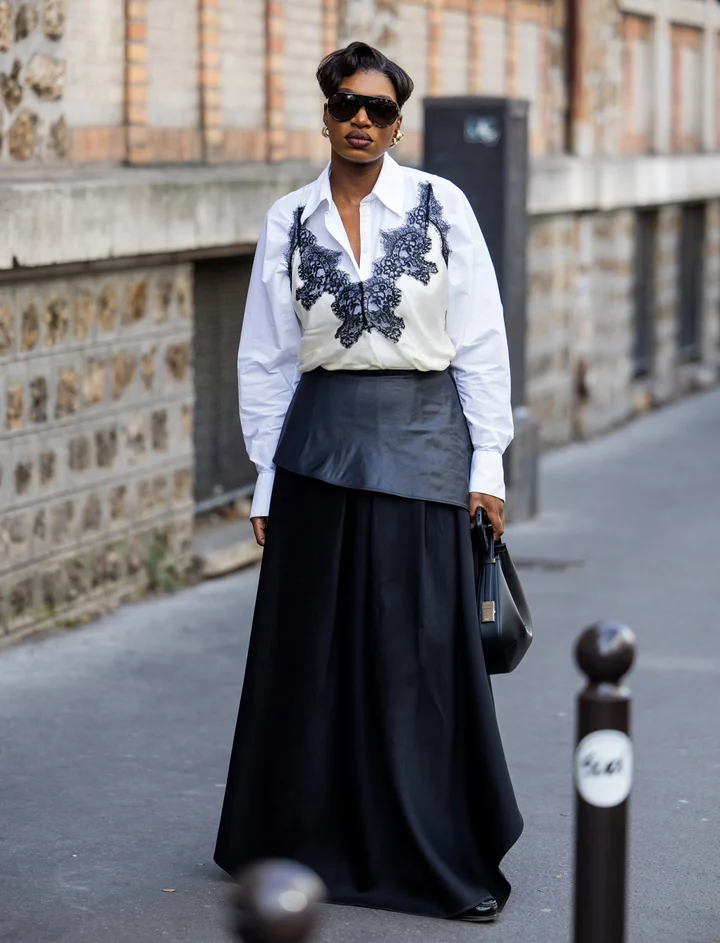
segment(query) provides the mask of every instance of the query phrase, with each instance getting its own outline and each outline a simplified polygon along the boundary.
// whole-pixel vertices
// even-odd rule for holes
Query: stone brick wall
[[[671,121],[671,142],[674,150],[683,151],[694,151],[700,148],[702,136],[702,105],[703,99],[702,76],[702,60],[703,36],[700,30],[673,25],[671,29],[673,103]]]
[[[633,16],[625,16],[622,21],[623,39],[623,133],[622,150],[627,153],[640,153],[649,151],[652,141],[652,86],[653,82],[652,63],[652,25],[649,19]]]
[[[715,38],[715,88],[720,90],[720,30]],[[720,94],[716,94],[715,99],[715,147],[720,151]]]
[[[659,207],[654,252],[654,304],[649,372],[636,379],[633,366],[636,217],[632,210],[576,215],[539,216],[532,219],[528,251],[527,404],[540,423],[542,442],[549,446],[599,434],[637,413],[718,381],[720,374],[720,200],[707,204],[703,310],[701,320],[701,356],[688,364],[678,356],[679,250],[681,211],[678,205]]]
[[[623,55],[622,16],[615,0],[583,0],[579,43],[579,50],[582,57],[582,72],[572,105],[575,121],[573,150],[582,156],[615,154],[619,152],[622,138],[623,105],[622,90],[622,59]]]
[[[410,107],[404,152],[411,163],[421,159],[421,94],[484,93],[525,95],[533,100],[531,147],[535,155],[561,148],[564,95],[561,0],[309,0],[303,4],[280,0],[19,0],[0,0],[0,138],[0,161],[69,158],[74,163],[167,163],[247,161],[324,160],[326,151],[314,132],[319,97],[313,75],[321,56],[352,38],[363,38],[409,63],[419,91]],[[24,109],[19,98],[32,87],[36,100]]]
[[[504,16],[496,14],[489,14],[481,17],[480,26],[480,39],[479,50],[480,66],[479,73],[480,79],[478,93],[490,95],[505,95],[507,91],[507,72],[506,68],[508,41],[508,23]]]
[[[74,163],[121,162],[135,163],[318,160],[325,156],[309,127],[317,106],[312,69],[323,54],[352,38],[363,38],[411,65],[418,87],[432,95],[468,92],[521,96],[531,99],[531,151],[534,156],[563,152],[569,135],[572,152],[582,157],[652,152],[713,150],[720,139],[720,94],[711,93],[713,67],[719,75],[720,39],[713,27],[705,35],[691,4],[683,10],[639,3],[636,15],[623,14],[616,0],[579,0],[577,56],[580,67],[570,90],[566,78],[566,0],[222,0],[0,0],[0,163],[69,159]],[[408,112],[407,160],[417,163],[421,152],[418,96]],[[565,125],[568,107],[573,117],[570,136]]]
[[[266,116],[267,138],[267,159],[272,162],[279,162],[287,159],[287,130],[285,124],[285,50],[286,40],[285,17],[286,0],[268,0],[266,8],[266,61],[267,101]]]
[[[201,131],[201,99],[199,83],[199,54],[200,48],[199,17],[199,4],[194,2],[171,0],[151,0],[147,5],[147,118],[148,159],[155,161],[167,162],[198,161],[203,158],[204,148]]]
[[[148,103],[148,122],[151,127],[164,128],[193,128],[198,126],[199,107],[198,88],[198,3],[185,0],[150,0],[147,7],[149,80]]]
[[[324,160],[329,158],[327,143],[321,134],[323,98],[315,76],[319,64],[324,54],[322,25],[323,21],[323,0],[305,0],[303,4],[287,3],[285,13],[285,88],[285,121],[289,134],[289,158]]]
[[[583,342],[587,349],[585,364],[576,366],[576,434],[581,437],[593,436],[626,420],[632,412],[631,387],[634,369],[632,360],[634,300],[635,215],[630,211],[625,210],[612,213],[600,213],[581,221],[589,230],[587,236],[591,241],[592,253],[587,260],[583,259],[583,274],[587,279],[585,286],[590,292],[587,302],[590,323],[583,324]]]
[[[398,17],[402,0],[331,0],[337,5],[339,26],[339,44],[344,45],[355,40],[361,40],[382,49],[389,55],[395,55],[397,51],[397,44],[400,38],[400,28]]]
[[[94,610],[142,588],[148,580],[147,566],[159,552],[181,567],[188,560],[193,516],[192,489],[193,469],[192,293],[191,269],[183,264],[164,268],[0,284],[0,627],[12,634]]]
[[[119,126],[123,123],[124,86],[124,42],[125,28],[124,5],[116,0],[68,0],[66,35],[64,46],[68,65],[66,96],[66,118],[71,129]]]
[[[68,128],[64,106],[67,72],[65,45],[66,15],[65,0],[47,0],[28,2],[13,0],[0,0],[0,163],[53,162],[66,157],[69,149]]]
[[[444,10],[441,37],[441,89],[443,95],[461,95],[468,94],[470,73],[469,63],[470,43],[470,18],[467,10]]]
[[[534,156],[563,151],[565,144],[565,118],[568,101],[565,73],[565,9],[562,0],[527,0],[523,2],[507,0],[400,0],[393,35],[394,43],[390,51],[411,73],[421,92],[407,108],[405,126],[409,138],[403,148],[409,162],[418,162],[422,151],[421,127],[422,95],[454,95],[458,94],[511,95],[528,99],[531,103],[530,149]]]
[[[548,7],[546,66],[544,85],[546,104],[546,151],[551,154],[560,153],[566,150],[567,143],[566,120],[569,98],[566,77],[566,45],[565,41],[566,21],[566,3],[562,0],[554,0]]]
[[[260,129],[264,127],[266,102],[265,89],[265,0],[223,0],[221,7],[221,57],[222,85],[221,102],[223,127],[230,128]]]
[[[540,23],[531,21],[521,21],[516,24],[517,67],[516,72],[515,95],[530,102],[529,117],[529,129],[531,153],[543,153],[545,142],[544,125],[546,117],[545,101],[546,51],[545,45],[546,35]]]
[[[427,59],[428,37],[428,24],[425,7],[414,3],[404,2],[400,7],[397,57],[399,64],[403,66],[413,79],[415,86],[413,94],[404,107],[403,130],[406,136],[396,150],[398,160],[418,163],[422,153],[422,131],[423,111],[422,100],[428,93],[428,63]]]
[[[307,0],[302,4],[288,4],[286,8],[286,105],[287,127],[291,130],[305,130],[322,128],[322,96],[315,75],[319,63],[323,57],[322,34],[322,0]]]
[[[574,335],[585,321],[579,304],[581,229],[579,219],[573,216],[558,215],[550,217],[536,217],[531,224],[528,248],[528,293],[526,366],[527,376],[526,399],[540,425],[544,444],[564,443],[573,438],[573,411],[575,399],[575,376],[583,370],[578,365],[582,352]]]
[[[701,341],[703,361],[720,365],[720,199],[707,204],[706,217],[706,237],[704,278],[705,282],[705,306]]]
[[[658,402],[666,402],[674,397],[676,390],[676,375],[675,370],[677,339],[677,310],[679,298],[678,285],[678,256],[681,221],[681,212],[679,206],[666,206],[659,209],[655,258],[656,275],[655,280],[655,315],[653,323],[653,366],[651,380],[652,397]]]

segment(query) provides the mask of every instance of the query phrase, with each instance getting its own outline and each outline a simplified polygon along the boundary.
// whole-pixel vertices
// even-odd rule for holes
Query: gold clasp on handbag
[[[494,601],[484,601],[482,604],[482,623],[490,622],[494,622],[496,617],[496,605]]]

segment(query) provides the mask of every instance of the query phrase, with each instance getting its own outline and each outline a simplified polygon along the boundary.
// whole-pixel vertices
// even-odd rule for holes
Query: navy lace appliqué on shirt
[[[397,344],[405,326],[403,319],[394,314],[403,297],[396,280],[402,275],[409,275],[426,286],[438,270],[437,265],[425,258],[432,246],[428,228],[433,225],[440,236],[444,261],[448,262],[450,251],[447,236],[450,227],[443,217],[442,207],[435,197],[431,183],[421,183],[418,204],[406,214],[405,223],[396,229],[381,233],[384,254],[373,263],[371,278],[364,281],[353,281],[347,272],[338,267],[342,253],[319,245],[316,238],[302,223],[303,206],[295,210],[286,257],[290,277],[295,250],[300,252],[299,276],[303,283],[296,293],[297,299],[307,311],[326,293],[333,296],[332,311],[342,323],[335,336],[344,348],[352,347],[364,332],[375,330]]]

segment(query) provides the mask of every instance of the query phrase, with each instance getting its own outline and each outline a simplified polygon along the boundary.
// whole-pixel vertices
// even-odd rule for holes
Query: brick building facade
[[[396,58],[414,77],[417,92],[407,107],[399,159],[417,164],[422,151],[422,97],[467,94],[510,95],[530,100],[531,165],[528,273],[527,400],[548,446],[599,433],[637,413],[717,381],[720,362],[720,4],[714,0],[302,0],[0,0],[0,632],[20,633],[141,590],[158,554],[181,566],[188,560],[194,513],[251,485],[252,474],[238,440],[233,359],[252,252],[264,213],[273,199],[311,179],[327,156],[314,71],[321,56],[351,38],[366,38]]]

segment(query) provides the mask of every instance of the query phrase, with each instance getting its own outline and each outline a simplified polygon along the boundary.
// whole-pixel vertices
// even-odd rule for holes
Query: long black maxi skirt
[[[277,468],[243,690],[215,855],[216,862],[231,875],[250,861],[276,857],[295,859],[314,869],[326,883],[332,902],[452,918],[492,894],[503,907],[511,888],[498,866],[523,829],[506,765],[479,636],[468,513],[462,507],[346,488]]]

